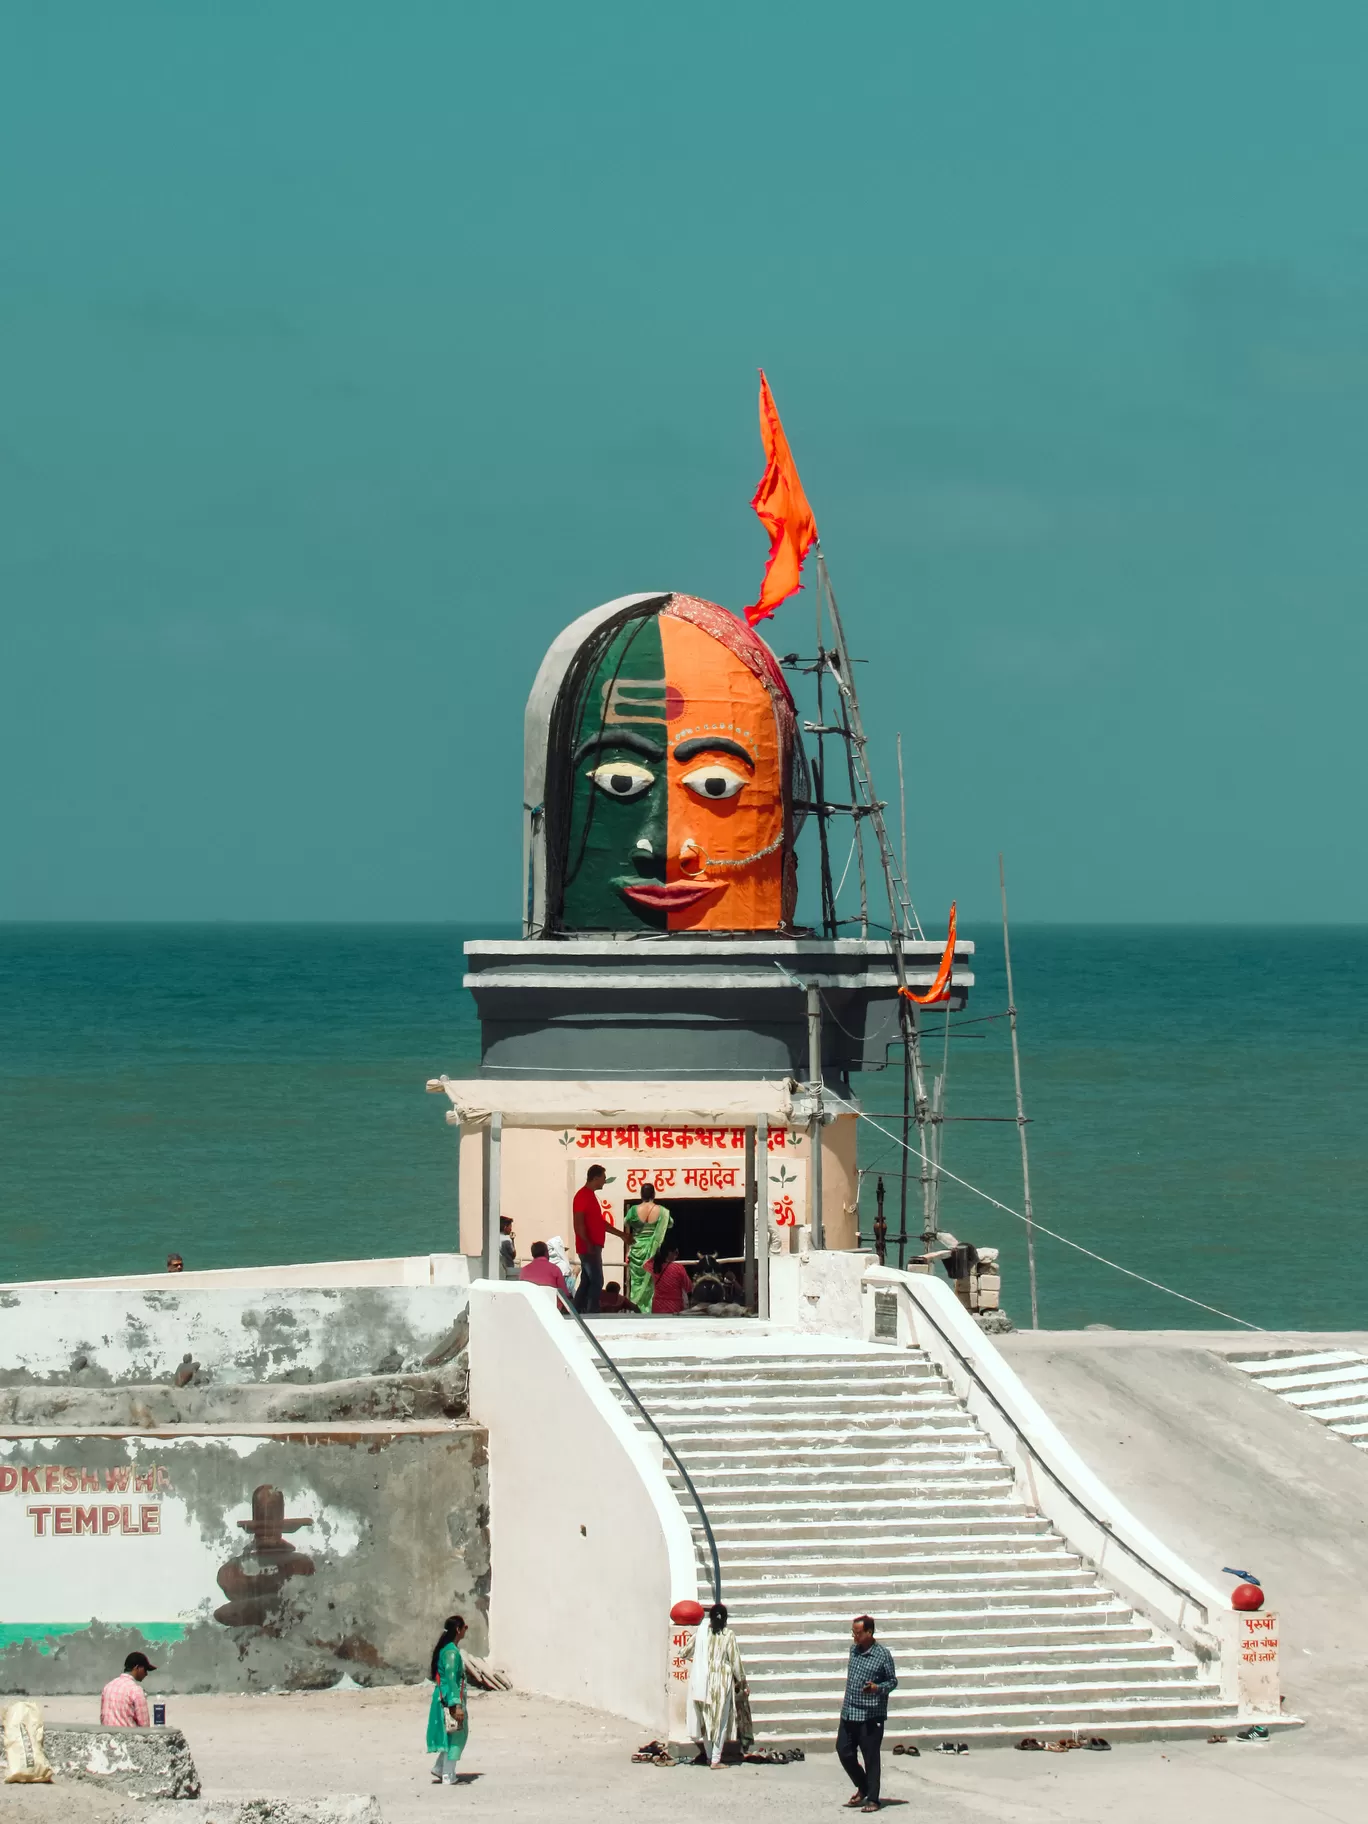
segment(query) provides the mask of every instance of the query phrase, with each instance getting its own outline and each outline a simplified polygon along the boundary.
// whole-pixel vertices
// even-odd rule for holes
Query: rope
[[[1151,1287],[1252,1331],[1266,1333],[1265,1327],[1256,1324],[1189,1296],[1105,1257],[1081,1244],[1050,1229],[1033,1218],[1034,1229],[1102,1264]],[[824,1093],[829,1100],[866,1121],[880,1133],[928,1165],[933,1163],[926,1154],[883,1127],[870,1116],[827,1089]],[[1026,1217],[941,1165],[940,1174],[965,1188],[997,1209],[1025,1223]]]

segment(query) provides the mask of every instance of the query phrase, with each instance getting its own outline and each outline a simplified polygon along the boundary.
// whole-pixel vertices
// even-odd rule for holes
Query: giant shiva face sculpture
[[[688,596],[672,595],[612,617],[594,629],[567,666],[550,720],[546,785],[548,928],[579,931],[774,931],[789,925],[795,900],[793,774],[800,757],[792,699],[773,654],[752,630],[723,608]]]

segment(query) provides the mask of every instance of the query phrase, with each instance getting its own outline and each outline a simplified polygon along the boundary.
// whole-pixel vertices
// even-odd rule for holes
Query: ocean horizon
[[[514,925],[222,923],[0,923],[0,1280],[158,1270],[174,1249],[192,1269],[456,1248],[456,1139],[425,1079],[478,1068],[478,1025],[461,977],[463,940],[512,934]],[[1020,924],[1011,932],[1036,1219],[1059,1234],[1230,1316],[1269,1328],[1361,1328],[1368,1267],[1364,1226],[1368,1101],[1368,926]],[[944,1165],[1020,1212],[1020,1168],[1005,1004],[1000,928],[971,925],[977,983],[965,1015],[951,1017]],[[1042,1326],[1205,1329],[1225,1320],[1129,1278],[1043,1235],[1036,1242]],[[1004,1305],[1019,1327],[1029,1323],[1023,1224],[967,1190],[945,1185],[941,1223],[963,1239],[1002,1249]],[[898,1232],[898,1145],[873,1123],[896,1130],[901,1079],[870,1072],[862,1078],[862,1231],[872,1230],[877,1175],[884,1173],[890,1234]],[[925,1013],[927,1075],[942,1069],[942,1014]],[[909,1233],[921,1231],[916,1182],[909,1195]]]

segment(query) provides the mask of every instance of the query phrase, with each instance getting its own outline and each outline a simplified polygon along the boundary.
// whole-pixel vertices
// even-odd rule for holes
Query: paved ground
[[[1226,1366],[1219,1357],[1250,1346],[1229,1334],[1085,1332],[1022,1334],[1004,1339],[1007,1357],[1083,1455],[1137,1514],[1211,1577],[1231,1563],[1262,1574],[1282,1618],[1284,1689],[1309,1724],[1261,1746],[1191,1742],[1116,1747],[1111,1753],[1022,1754],[1009,1749],[915,1760],[886,1756],[886,1799],[929,1824],[1188,1824],[1361,1823],[1368,1769],[1368,1458]],[[259,1697],[171,1697],[171,1720],[189,1736],[208,1794],[375,1792],[390,1824],[410,1824],[453,1809],[470,1819],[648,1820],[707,1817],[718,1824],[832,1818],[849,1791],[833,1755],[814,1756],[797,1766],[665,1770],[630,1764],[642,1731],[616,1717],[514,1693],[476,1697],[466,1767],[478,1777],[455,1790],[432,1787],[423,1746],[427,1687]],[[0,1788],[0,1824],[107,1824],[112,1807],[88,1788]],[[94,1719],[94,1697],[64,1697],[44,1705],[53,1723]],[[1258,1338],[1250,1349],[1316,1345],[1323,1338]]]
[[[1368,1456],[1222,1360],[1287,1348],[1364,1347],[1362,1335],[1197,1333],[1041,1331],[999,1338],[1004,1356],[1084,1459],[1137,1517],[1219,1587],[1233,1586],[1222,1566],[1247,1568],[1262,1580],[1280,1620],[1282,1688],[1289,1708],[1342,1750],[1368,1752]]]
[[[469,1819],[650,1820],[655,1824],[705,1815],[718,1824],[831,1818],[849,1792],[835,1757],[823,1754],[794,1766],[667,1770],[629,1762],[641,1732],[618,1718],[520,1694],[480,1695],[472,1705],[472,1735],[464,1766],[479,1777],[453,1790],[431,1786],[423,1747],[428,1689],[391,1688],[379,1691],[250,1697],[180,1697],[169,1703],[191,1742],[208,1795],[272,1791],[298,1795],[354,1790],[378,1794],[387,1824],[412,1824],[452,1810]],[[1368,1754],[1329,1749],[1315,1729],[1279,1737],[1266,1746],[1159,1744],[1116,1748],[1111,1754],[1026,1755],[1010,1750],[982,1751],[954,1759],[885,1757],[891,1813],[942,1824],[1038,1824],[1064,1819],[1082,1824],[1182,1824],[1195,1817],[1207,1824],[1312,1824],[1313,1819],[1360,1824],[1368,1782]],[[0,1788],[0,1824],[95,1824],[109,1809],[82,1787]],[[48,1699],[45,1713],[53,1723],[91,1719],[95,1698]]]

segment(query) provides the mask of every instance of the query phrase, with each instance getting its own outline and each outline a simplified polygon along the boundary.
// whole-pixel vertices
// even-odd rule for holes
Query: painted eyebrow
[[[572,764],[578,765],[584,758],[608,748],[624,748],[657,762],[665,759],[665,747],[629,730],[610,730],[605,728],[579,745],[574,752]]]
[[[752,755],[740,744],[724,736],[717,735],[692,738],[681,742],[674,750],[674,758],[682,763],[704,752],[722,752],[738,757],[754,768],[755,761]]]

